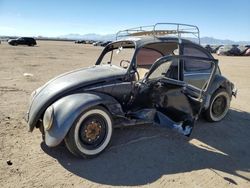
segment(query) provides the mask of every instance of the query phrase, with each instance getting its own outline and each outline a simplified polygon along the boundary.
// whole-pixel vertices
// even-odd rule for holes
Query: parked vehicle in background
[[[210,46],[212,49],[211,53],[217,53],[218,49],[224,45],[212,45]]]
[[[244,54],[244,56],[250,56],[250,48],[248,48]]]
[[[93,46],[99,46],[104,42],[100,41],[96,41],[98,42],[93,43]]]
[[[75,43],[78,44],[86,44],[86,41],[84,40],[76,40]]]
[[[146,124],[169,128],[186,136],[190,135],[198,118],[204,113],[207,120],[213,122],[221,121],[226,115],[229,109],[232,96],[236,96],[237,92],[233,83],[222,75],[218,65],[218,61],[201,45],[183,38],[182,33],[190,33],[197,37],[200,43],[199,30],[197,26],[173,23],[161,23],[151,26],[134,28],[118,32],[115,41],[107,44],[93,66],[69,72],[59,76],[46,83],[31,94],[30,104],[26,118],[30,132],[39,127],[48,147],[54,147],[64,141],[69,151],[76,156],[85,157],[93,157],[101,153],[108,145],[114,132],[114,128]],[[172,28],[163,30],[163,26],[169,26]],[[178,29],[173,30],[173,26]]]
[[[86,40],[86,44],[92,44],[96,42],[93,40]]]
[[[19,37],[21,38],[13,39],[8,40],[8,43],[11,45],[15,46],[20,45],[24,45],[33,46],[37,44],[35,39],[31,37]]]
[[[102,45],[100,46],[104,47],[108,45],[108,44],[112,42],[113,41],[106,41],[100,44]]]
[[[241,45],[237,47],[240,51],[240,55],[244,56],[245,53],[248,49],[248,47]]]
[[[222,46],[218,49],[217,54],[218,55],[233,56],[239,56],[241,53],[240,48],[239,50],[238,45],[225,45],[223,46]]]
[[[213,50],[211,46],[209,45],[204,45],[206,46],[203,48],[207,49],[211,54],[213,51]]]

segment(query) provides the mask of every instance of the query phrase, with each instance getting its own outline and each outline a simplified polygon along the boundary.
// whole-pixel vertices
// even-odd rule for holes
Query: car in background
[[[96,41],[98,42],[94,42],[93,45],[94,46],[99,46],[104,42],[100,41]]]
[[[250,56],[250,48],[249,48],[245,51],[244,56]]]
[[[238,47],[238,45],[224,45],[226,46],[222,46],[217,50],[216,54],[217,52],[217,55],[234,56],[238,56],[241,55],[241,51]]]
[[[30,37],[20,37],[16,39],[12,39],[8,40],[8,42],[9,44],[14,46],[21,45],[25,45],[32,46],[37,45],[36,40],[34,38]]]
[[[108,44],[112,42],[113,41],[106,41],[100,44],[102,45],[100,46],[104,47],[108,45]]]
[[[86,44],[86,41],[84,40],[76,40],[75,43],[78,44]]]
[[[205,45],[206,46],[203,48],[207,49],[211,54],[213,50],[213,48],[209,45]]]
[[[86,44],[92,44],[96,42],[93,40],[86,40]]]

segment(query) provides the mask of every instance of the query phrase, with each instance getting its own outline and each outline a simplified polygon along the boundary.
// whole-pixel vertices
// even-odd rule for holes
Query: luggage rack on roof
[[[156,23],[155,25],[143,26],[138,27],[120,31],[117,32],[116,36],[116,40],[118,40],[120,38],[131,36],[152,36],[156,37],[163,36],[173,36],[178,37],[179,41],[182,38],[188,37],[187,35],[194,37],[195,37],[199,44],[200,44],[200,32],[198,27],[194,25],[185,24],[175,23]],[[184,35],[185,35],[184,37],[182,36]]]

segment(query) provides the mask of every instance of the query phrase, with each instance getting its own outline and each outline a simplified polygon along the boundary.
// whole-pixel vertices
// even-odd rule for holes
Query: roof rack
[[[181,38],[188,38],[187,34],[188,35],[194,37],[195,37],[199,44],[200,44],[200,32],[198,27],[194,25],[185,24],[177,23],[156,23],[155,25],[143,26],[138,27],[124,30],[120,31],[117,32],[116,36],[116,40],[118,40],[120,38],[131,36],[153,36],[157,38],[157,37],[162,36],[173,36],[178,37],[179,40],[181,40]]]

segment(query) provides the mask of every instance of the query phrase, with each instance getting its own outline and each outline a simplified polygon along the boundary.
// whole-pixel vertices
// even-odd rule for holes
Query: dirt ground
[[[250,187],[250,73],[250,57],[218,57],[223,74],[235,83],[238,89],[238,97],[232,101],[230,111],[224,120],[218,123],[208,123],[202,119],[197,123],[190,139],[166,129],[158,129],[151,126],[139,126],[115,130],[112,144],[110,148],[96,158],[87,160],[76,158],[69,153],[63,144],[55,148],[48,148],[42,141],[40,133],[37,129],[32,133],[28,132],[27,124],[23,119],[31,92],[58,74],[78,68],[95,64],[94,63],[103,48],[89,45],[74,44],[73,42],[52,42],[38,41],[38,47],[10,46],[4,41],[0,46],[0,159],[0,187],[100,187],[123,186],[170,187]],[[34,76],[24,76],[24,73],[30,73]]]

